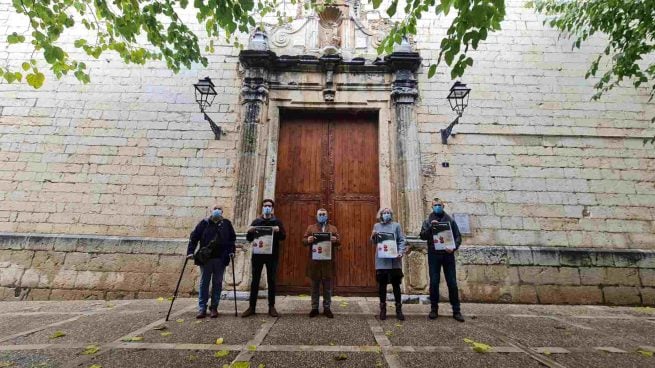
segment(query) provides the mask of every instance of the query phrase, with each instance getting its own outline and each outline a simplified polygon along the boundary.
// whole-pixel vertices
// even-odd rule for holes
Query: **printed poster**
[[[331,260],[332,246],[331,238],[332,234],[330,233],[313,233],[313,237],[315,238],[314,242],[312,245],[312,260],[318,260],[316,261],[327,260]]]
[[[433,242],[435,250],[454,250],[456,247],[452,231],[450,222],[443,222],[433,223],[432,226]]]
[[[268,226],[260,226],[255,228],[255,237],[252,243],[252,254],[267,254],[269,255],[273,253],[273,242],[274,232],[272,227]]]
[[[380,232],[376,234],[377,254],[378,258],[397,258],[399,254],[398,253],[398,248],[397,243],[395,238],[395,234],[391,233]]]

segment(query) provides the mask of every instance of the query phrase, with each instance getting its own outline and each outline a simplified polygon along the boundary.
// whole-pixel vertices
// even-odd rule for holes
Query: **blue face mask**
[[[443,214],[443,206],[439,205],[434,205],[433,208],[434,213],[438,215]]]
[[[390,213],[383,213],[382,215],[382,219],[385,223],[390,221],[392,217]]]
[[[317,215],[317,221],[322,224],[326,222],[327,222],[328,216],[326,215]]]
[[[214,209],[212,212],[212,216],[216,218],[220,217],[221,216],[222,216],[223,211],[220,209]]]
[[[265,207],[267,206],[263,207],[263,214],[265,215],[269,215],[271,214],[273,209],[271,208],[273,207]]]

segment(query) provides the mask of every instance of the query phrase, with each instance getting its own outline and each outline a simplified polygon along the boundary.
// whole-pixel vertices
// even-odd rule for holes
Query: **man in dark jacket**
[[[436,319],[438,315],[439,288],[441,268],[443,267],[445,279],[448,287],[449,300],[451,304],[453,313],[453,318],[460,322],[465,322],[460,310],[460,303],[456,278],[456,264],[454,252],[458,249],[461,243],[461,236],[456,222],[444,211],[445,203],[439,198],[434,198],[432,202],[433,211],[423,223],[420,234],[420,238],[427,241],[429,273],[430,283],[430,294],[431,310],[429,314],[429,319]],[[456,248],[454,249],[437,250],[435,247],[432,228],[432,224],[440,222],[450,222]]]
[[[276,275],[278,263],[280,246],[279,241],[284,240],[286,236],[285,230],[281,221],[274,216],[274,201],[270,199],[264,199],[262,202],[262,216],[254,220],[247,232],[246,237],[249,242],[254,241],[256,234],[256,227],[261,226],[272,227],[274,233],[272,247],[272,254],[252,254],[252,279],[250,289],[249,308],[242,313],[242,317],[248,317],[256,313],[256,305],[261,275],[264,265],[266,265],[268,290],[268,314],[274,317],[278,317],[279,315],[275,308],[275,297]]]
[[[193,263],[200,266],[201,270],[201,276],[199,290],[199,294],[198,313],[196,318],[205,318],[209,293],[209,285],[211,280],[212,288],[210,310],[211,318],[217,318],[218,314],[217,310],[222,290],[224,272],[230,261],[230,255],[235,253],[235,245],[236,235],[231,222],[223,217],[223,211],[221,206],[218,205],[213,208],[211,216],[200,221],[190,235],[187,252],[187,258],[194,258],[194,253],[199,242],[200,248],[211,247],[211,251],[208,261],[201,265],[197,260]]]

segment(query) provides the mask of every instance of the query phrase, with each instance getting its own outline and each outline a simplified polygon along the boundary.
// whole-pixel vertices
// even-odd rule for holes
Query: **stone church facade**
[[[210,64],[173,74],[162,65],[127,66],[109,54],[88,62],[93,82],[85,86],[72,78],[49,77],[40,91],[24,85],[0,83],[0,300],[157,297],[171,295],[182,264],[188,234],[214,203],[221,203],[239,233],[235,280],[238,290],[247,291],[250,279],[250,247],[242,234],[261,209],[261,198],[275,198],[277,215],[287,226],[289,237],[283,244],[279,277],[282,292],[302,292],[308,285],[303,276],[306,252],[299,239],[318,207],[326,207],[345,241],[337,257],[337,293],[368,294],[375,288],[373,250],[366,240],[379,207],[391,206],[408,236],[411,251],[404,257],[404,294],[428,293],[426,248],[416,235],[435,195],[446,200],[446,211],[456,215],[465,236],[458,257],[458,278],[463,301],[530,303],[655,304],[655,147],[644,139],[654,136],[655,104],[649,103],[647,89],[617,88],[598,101],[590,101],[595,81],[583,79],[587,66],[604,47],[602,36],[575,50],[520,0],[507,0],[507,15],[500,32],[491,34],[472,56],[476,61],[461,80],[472,89],[468,107],[445,145],[440,134],[456,116],[445,99],[452,83],[444,66],[429,80],[426,68],[437,59],[449,19],[435,16],[420,20],[418,35],[397,46],[391,54],[378,56],[374,50],[391,24],[384,14],[354,0],[341,1],[318,13],[290,4],[283,10],[294,20],[281,26],[268,26],[243,36],[244,50],[222,44],[210,57]],[[209,75],[219,95],[205,113],[225,131],[216,138],[195,103],[193,84]],[[31,49],[1,44],[0,60],[14,67],[30,56]],[[0,0],[0,19],[11,32],[22,29],[21,19],[10,12],[11,1]],[[196,269],[183,280],[182,293],[192,295],[198,277]],[[231,272],[226,272],[226,284],[233,284]]]

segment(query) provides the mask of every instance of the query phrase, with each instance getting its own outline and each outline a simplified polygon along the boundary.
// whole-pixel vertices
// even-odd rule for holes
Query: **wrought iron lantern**
[[[470,88],[467,88],[466,84],[456,81],[450,89],[450,91],[447,97],[452,110],[457,113],[457,117],[446,129],[442,129],[441,132],[442,143],[447,145],[447,138],[452,134],[452,130],[454,125],[458,124],[459,119],[462,115],[464,110],[468,104],[469,94],[471,90]]]
[[[211,128],[215,135],[215,139],[219,141],[220,136],[224,134],[221,127],[217,126],[210,117],[206,114],[205,109],[210,106],[211,106],[217,94],[215,86],[209,77],[205,77],[204,79],[200,79],[198,83],[194,84],[195,92],[195,98],[200,108],[200,110],[203,114],[205,120],[209,123]]]

